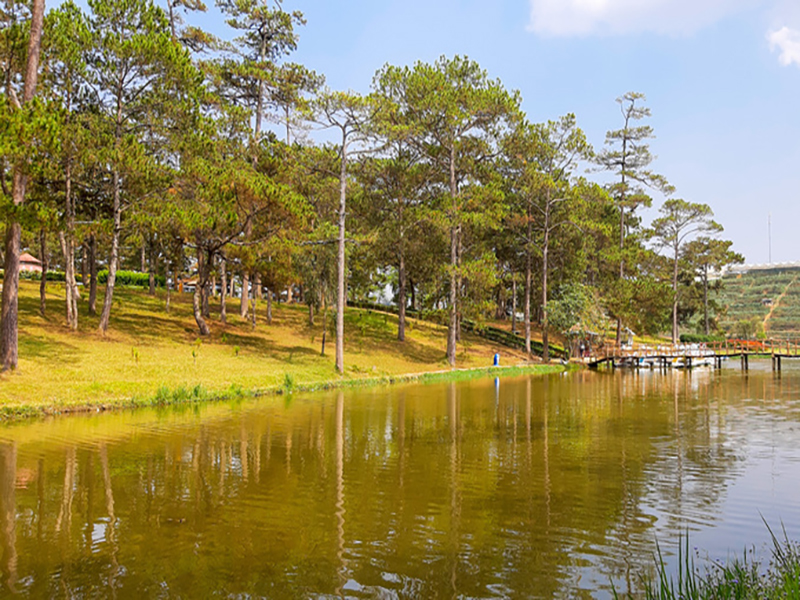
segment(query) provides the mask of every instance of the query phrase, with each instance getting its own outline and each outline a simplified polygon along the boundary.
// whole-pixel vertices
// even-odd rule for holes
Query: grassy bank
[[[458,347],[458,372],[450,370],[445,359],[445,329],[432,323],[410,320],[405,343],[396,340],[396,316],[354,309],[346,312],[345,354],[346,372],[342,377],[334,371],[332,317],[328,317],[327,352],[321,355],[322,317],[318,315],[310,326],[306,306],[273,305],[273,324],[266,325],[266,304],[258,303],[256,327],[238,316],[239,300],[228,302],[228,324],[219,323],[215,305],[211,317],[212,335],[200,338],[191,312],[191,297],[187,294],[173,294],[169,314],[165,309],[165,292],[159,289],[155,298],[138,289],[117,289],[109,332],[105,336],[97,332],[98,318],[87,315],[82,300],[80,330],[74,333],[63,326],[63,285],[52,283],[48,286],[48,312],[44,318],[38,313],[38,283],[20,282],[20,359],[17,371],[0,375],[0,418],[59,413],[90,409],[163,404],[339,386],[370,385],[402,380],[457,378],[485,375],[495,353],[500,353],[503,365],[522,365],[525,355],[465,333]],[[500,371],[507,374],[533,370],[551,371],[562,368],[529,365]]]
[[[656,576],[642,580],[644,596],[647,600],[783,600],[800,598],[800,545],[789,540],[784,530],[783,540],[778,538],[770,529],[773,544],[770,561],[766,566],[756,558],[754,551],[746,551],[741,558],[736,558],[725,563],[713,562],[703,571],[699,569],[689,548],[688,538],[684,538],[683,543],[679,545],[677,574],[669,575],[660,551],[655,558]],[[629,593],[628,598],[640,597]]]

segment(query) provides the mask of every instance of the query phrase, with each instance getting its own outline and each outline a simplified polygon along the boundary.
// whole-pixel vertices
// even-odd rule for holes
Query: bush
[[[48,270],[46,278],[47,281],[64,282],[65,280],[65,273],[62,271],[52,270]],[[37,281],[41,281],[41,273],[32,271],[20,271],[19,276],[20,280]],[[80,274],[75,273],[76,281],[80,282],[81,278]],[[3,279],[3,270],[0,268],[0,279]]]
[[[116,273],[116,285],[149,288],[149,274],[132,271],[118,270]],[[103,285],[107,283],[108,277],[108,270],[101,270],[97,275],[99,284]],[[165,287],[165,277],[160,275],[155,275],[155,283],[157,287]]]
[[[680,342],[685,344],[698,343],[720,342],[724,342],[726,339],[724,335],[715,335],[693,334],[680,334]]]

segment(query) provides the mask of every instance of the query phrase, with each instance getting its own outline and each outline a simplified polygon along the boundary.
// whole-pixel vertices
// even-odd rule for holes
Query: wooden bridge
[[[723,359],[739,358],[742,370],[749,370],[749,357],[771,358],[773,370],[780,371],[783,358],[800,358],[800,343],[787,341],[771,340],[758,341],[740,340],[727,340],[723,342],[717,342],[698,344],[658,345],[654,346],[642,345],[631,347],[614,347],[606,346],[584,358],[584,362],[591,368],[597,368],[605,364],[614,367],[655,368],[663,369],[672,368],[689,368],[706,365],[721,368]]]

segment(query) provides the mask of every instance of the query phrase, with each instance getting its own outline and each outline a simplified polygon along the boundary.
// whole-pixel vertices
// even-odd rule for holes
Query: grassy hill
[[[800,339],[800,268],[775,268],[777,269],[751,271],[746,273],[726,275],[723,279],[724,286],[720,296],[721,303],[726,307],[726,313],[720,323],[724,331],[732,335],[736,335],[736,325],[739,321],[756,319],[762,324],[767,337],[773,339]]]
[[[212,335],[200,339],[191,311],[191,295],[173,293],[170,313],[166,313],[164,290],[151,298],[145,291],[129,288],[116,289],[109,333],[102,335],[97,331],[98,317],[87,316],[85,302],[81,301],[80,330],[74,333],[64,326],[64,284],[49,283],[47,316],[38,314],[38,282],[20,281],[19,369],[0,375],[0,415],[72,410],[93,405],[109,406],[235,395],[240,392],[261,392],[290,387],[309,387],[449,369],[445,359],[446,329],[435,324],[410,319],[406,342],[396,341],[396,316],[366,310],[348,309],[345,316],[345,376],[335,374],[333,334],[329,330],[325,357],[320,354],[323,329],[321,315],[309,326],[306,306],[274,304],[272,325],[266,325],[266,302],[259,302],[256,328],[238,316],[238,298],[228,305],[228,324],[220,324],[214,302],[210,321]],[[465,333],[458,345],[457,366],[465,368],[491,366],[494,353],[499,352],[505,365],[522,363],[524,354]]]

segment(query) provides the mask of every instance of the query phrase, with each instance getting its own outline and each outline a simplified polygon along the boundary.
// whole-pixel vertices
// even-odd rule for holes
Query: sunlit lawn
[[[212,300],[211,337],[200,338],[191,311],[191,296],[172,293],[170,313],[165,312],[165,291],[160,289],[155,297],[148,296],[145,291],[123,288],[116,290],[110,328],[105,336],[97,332],[98,318],[88,316],[85,298],[80,303],[80,331],[72,332],[65,327],[63,284],[49,283],[47,317],[38,315],[38,283],[22,281],[20,295],[19,369],[15,372],[0,376],[0,405],[9,408],[24,405],[46,406],[54,409],[91,403],[106,403],[153,396],[161,389],[193,388],[199,384],[206,393],[224,392],[236,387],[246,391],[274,389],[284,384],[288,374],[295,385],[308,385],[339,379],[333,367],[334,335],[328,333],[325,356],[321,356],[322,316],[317,314],[314,327],[309,325],[306,306],[273,304],[273,325],[266,325],[266,302],[258,302],[256,329],[239,317],[239,299],[229,301],[227,326],[218,321],[218,300]],[[346,314],[345,354],[346,378],[365,378],[445,369],[445,329],[434,324],[411,320],[405,343],[396,341],[396,316],[350,308]],[[494,352],[501,352],[505,365],[524,361],[523,354],[465,334],[458,348],[458,367],[490,366]],[[102,307],[102,292],[96,305]]]

